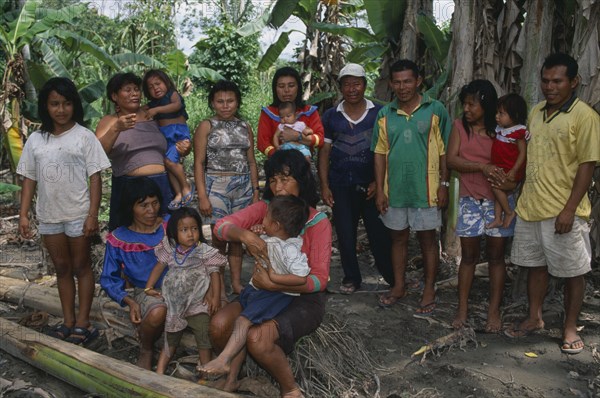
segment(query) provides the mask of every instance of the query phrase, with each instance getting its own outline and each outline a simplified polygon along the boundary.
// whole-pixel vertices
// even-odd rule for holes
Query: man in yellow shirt
[[[529,268],[528,281],[529,316],[521,323],[504,331],[508,337],[521,337],[544,327],[542,316],[542,305],[546,294],[549,275],[565,279],[564,297],[565,316],[561,351],[568,354],[577,354],[583,350],[584,344],[576,329],[576,322],[582,305],[585,285],[584,274],[590,271],[591,253],[588,222],[591,206],[587,194],[596,162],[600,160],[600,117],[592,108],[577,98],[575,91],[579,83],[577,62],[569,55],[557,53],[546,58],[541,70],[541,89],[545,99],[533,109],[529,117],[528,127],[532,137],[528,144],[526,177],[516,210],[518,216],[511,256],[514,264]]]

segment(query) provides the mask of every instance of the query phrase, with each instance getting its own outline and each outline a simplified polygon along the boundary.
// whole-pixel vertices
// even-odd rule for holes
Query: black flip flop
[[[78,345],[86,345],[90,343],[94,340],[99,336],[99,331],[95,328],[90,329],[79,327],[74,327],[71,331],[71,336],[64,341]]]
[[[64,340],[68,338],[72,333],[72,329],[67,327],[64,323],[62,324],[56,325],[56,326],[49,331],[48,331],[47,335],[48,335],[55,338],[60,340]]]

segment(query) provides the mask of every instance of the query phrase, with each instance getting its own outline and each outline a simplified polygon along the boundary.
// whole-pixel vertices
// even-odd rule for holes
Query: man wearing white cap
[[[320,149],[318,166],[323,202],[332,208],[344,276],[340,288],[341,293],[350,294],[361,287],[362,278],[357,258],[356,246],[358,221],[362,217],[377,268],[387,282],[393,286],[393,275],[390,258],[391,245],[389,233],[380,219],[375,203],[374,158],[370,148],[372,131],[380,106],[364,98],[367,80],[364,68],[357,64],[349,63],[340,71],[339,82],[343,99],[337,106],[326,111],[322,118],[325,131],[324,146]]]
[[[449,184],[445,156],[448,139],[451,129],[451,120],[443,104],[419,92],[422,79],[418,66],[411,60],[398,60],[390,68],[390,85],[396,96],[395,100],[381,109],[374,129],[371,147],[375,154],[376,202],[385,226],[391,230],[392,248],[391,256],[394,272],[395,285],[389,293],[380,297],[379,306],[386,307],[394,304],[408,294],[405,285],[405,272],[407,264],[409,230],[415,231],[421,248],[425,278],[420,305],[415,312],[420,316],[431,316],[436,308],[435,289],[434,285],[439,261],[438,241],[435,232],[441,225],[441,208],[447,205]]]

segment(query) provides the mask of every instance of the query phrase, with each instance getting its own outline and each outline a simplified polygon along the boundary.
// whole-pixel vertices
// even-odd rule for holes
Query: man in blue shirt
[[[324,146],[319,151],[318,169],[323,202],[332,208],[344,276],[340,288],[341,293],[350,294],[361,287],[362,278],[357,258],[356,247],[358,220],[362,217],[377,268],[386,281],[392,286],[394,282],[390,259],[391,247],[389,233],[380,219],[375,203],[374,156],[370,149],[372,130],[380,107],[364,97],[366,86],[366,76],[364,68],[357,64],[348,63],[340,72],[339,81],[343,99],[337,106],[326,111],[322,118],[325,134]]]

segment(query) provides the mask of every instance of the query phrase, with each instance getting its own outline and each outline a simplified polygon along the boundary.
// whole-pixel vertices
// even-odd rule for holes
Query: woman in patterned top
[[[258,174],[254,154],[254,140],[252,131],[248,123],[240,119],[238,112],[241,101],[241,94],[237,85],[230,81],[221,80],[214,85],[209,93],[208,100],[209,106],[216,113],[212,118],[202,121],[196,130],[194,137],[194,161],[195,181],[198,193],[200,215],[204,216],[204,221],[212,226],[221,218],[244,208],[259,199]],[[242,289],[241,278],[242,256],[242,248],[240,243],[229,243],[228,260],[231,271],[232,291],[239,294]]]

